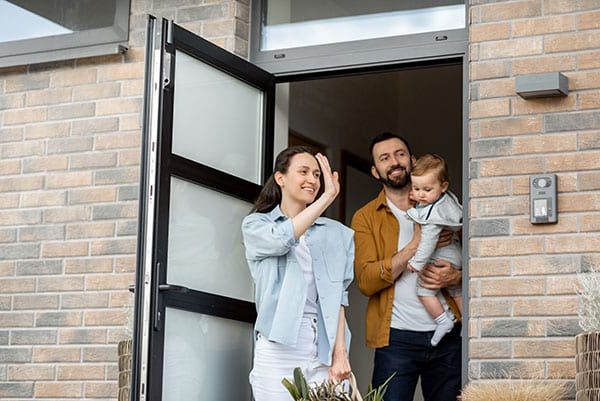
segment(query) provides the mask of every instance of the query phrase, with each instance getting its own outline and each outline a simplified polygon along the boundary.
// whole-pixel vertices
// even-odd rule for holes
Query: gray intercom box
[[[555,174],[540,174],[530,176],[530,220],[532,224],[557,223],[557,179]]]

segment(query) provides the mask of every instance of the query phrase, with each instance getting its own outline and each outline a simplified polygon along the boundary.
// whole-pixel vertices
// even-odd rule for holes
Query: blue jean
[[[460,335],[461,325],[457,323],[452,331],[444,336],[443,340],[434,348],[430,342],[433,332],[419,332],[403,330],[391,329],[390,334],[390,341],[388,346],[376,349],[375,356],[373,378],[373,386],[377,387],[396,371],[396,374],[390,383],[384,397],[384,401],[412,401],[419,376],[425,401],[455,401],[461,387],[461,339]]]

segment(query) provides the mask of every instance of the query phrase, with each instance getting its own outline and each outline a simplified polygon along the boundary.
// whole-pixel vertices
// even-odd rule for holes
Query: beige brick
[[[49,365],[25,365],[17,366],[19,365],[8,366],[8,381],[35,381],[54,380],[54,367]]]
[[[487,99],[489,100],[472,101],[470,105],[470,118],[480,118],[491,117],[506,116],[510,114],[510,103],[509,99]]]
[[[509,276],[511,271],[510,259],[482,258],[471,258],[469,261],[469,277],[478,277],[501,276]]]
[[[593,52],[579,53],[577,55],[577,65],[580,70],[585,69],[600,68],[600,51],[591,51]]]
[[[510,37],[510,23],[506,22],[501,23],[483,24],[472,25],[470,31],[470,43],[486,41],[492,40],[507,39]]]
[[[128,291],[114,291],[110,293],[110,299],[109,308],[132,308],[134,304],[134,294]],[[133,314],[133,309],[128,309],[123,313],[129,314]]]
[[[509,296],[532,295],[541,295],[544,293],[545,285],[545,280],[541,278],[498,278],[497,277],[490,279],[481,279],[481,296]]]
[[[480,57],[482,60],[503,58],[510,58],[522,56],[529,56],[543,54],[543,39],[540,37],[529,37],[527,38],[523,38],[491,42],[485,42],[480,44]]]
[[[488,61],[484,62],[472,62],[470,66],[470,77],[471,81],[476,81],[478,80],[507,77],[510,76],[510,72],[511,64],[509,61]]]
[[[106,240],[97,240],[91,242],[91,255],[106,255],[127,254],[131,254],[135,253],[136,249],[136,239],[114,239],[110,240]]]
[[[112,167],[116,166],[117,162],[117,153],[113,152],[100,152],[98,153],[91,153],[79,154],[71,156],[69,166],[70,169],[91,169],[107,167]]]
[[[62,71],[58,71],[51,74],[50,79],[50,87],[69,87],[95,83],[97,79],[97,70],[94,68],[75,68],[77,69]]]
[[[0,277],[14,276],[15,272],[15,264],[12,260],[7,262],[0,262]]]
[[[84,393],[86,398],[110,398],[117,394],[119,389],[117,382],[105,382],[101,383],[84,383]]]
[[[103,223],[89,223],[73,224],[67,225],[66,234],[66,239],[100,238],[103,237],[110,237],[114,236],[115,230],[115,223]]]
[[[575,288],[576,290],[577,277],[574,275],[565,276],[567,275],[563,275],[559,276],[549,277],[546,279],[547,283],[547,294],[556,295],[573,295],[576,293]]]
[[[82,152],[91,150],[93,146],[93,138],[89,137],[70,137],[66,138],[62,138],[52,139],[48,140],[47,147],[47,153],[49,154]]]
[[[57,137],[63,137],[68,136],[69,132],[69,123],[63,122],[57,123],[49,123],[41,124],[29,125],[25,127],[25,139],[43,139]]]
[[[37,106],[54,104],[67,103],[71,101],[72,93],[71,88],[61,88],[59,89],[50,89],[37,91],[33,91],[27,92],[27,106]]]
[[[59,206],[66,204],[66,191],[44,191],[42,192],[23,193],[21,196],[21,207]]]
[[[98,116],[121,114],[134,113],[139,113],[141,109],[142,103],[142,98],[126,98],[124,99],[118,99],[102,100],[97,103],[97,108],[96,112]]]
[[[574,253],[597,252],[600,246],[600,234],[592,235],[588,234],[586,235],[576,235],[548,237],[546,239],[546,249],[548,253]]]
[[[550,379],[571,379],[575,377],[576,373],[576,367],[574,359],[560,361],[553,360],[549,360],[546,362],[547,366],[547,377]]]
[[[67,156],[59,155],[55,155],[53,156],[38,157],[32,158],[28,158],[23,161],[23,173],[29,173],[42,172],[66,170],[68,166],[68,160]]]
[[[542,339],[538,340],[515,340],[513,344],[514,352],[513,356],[517,358],[556,357],[571,357],[575,355],[575,342],[571,339],[563,340]]]
[[[565,52],[588,49],[596,49],[600,47],[600,32],[577,32],[579,33],[552,35],[544,37],[544,51],[549,53],[558,52]]]
[[[595,232],[600,231],[600,215],[596,214],[587,214],[582,216],[578,216],[578,220],[581,232]]]
[[[23,140],[23,131],[24,131],[23,127],[13,127],[11,128],[0,128],[0,143],[13,142],[17,142]]]
[[[572,71],[576,69],[576,57],[573,55],[545,56],[531,57],[512,60],[512,73],[515,75],[520,75],[541,73],[559,71],[563,72],[568,71]]]
[[[109,328],[108,331],[108,343],[117,345],[119,342],[127,339],[131,337],[131,332],[126,329],[127,328],[122,327],[119,327],[115,328]]]
[[[480,175],[483,177],[502,176],[524,174],[541,173],[545,171],[546,164],[545,161],[545,157],[522,157],[520,158],[502,158],[483,160],[480,163]]]
[[[15,208],[19,206],[19,194],[17,193],[13,193],[9,194],[0,194],[0,209],[8,209]],[[1,188],[1,183],[0,186]]]
[[[40,210],[7,210],[5,211],[0,211],[0,225],[24,225],[40,223],[41,219]]]
[[[548,296],[543,298],[529,298],[515,299],[513,307],[515,316],[553,316],[576,315],[578,302],[576,297],[569,297],[565,296],[549,297]]]
[[[471,243],[477,246],[479,251],[477,256],[511,256],[535,254],[543,253],[544,249],[544,238],[518,237],[512,237],[510,238],[500,238],[471,240]]]
[[[559,195],[558,200],[559,212],[575,212],[596,211],[600,210],[600,193],[578,193],[572,194],[563,194]]]
[[[496,137],[522,135],[538,133],[542,132],[543,122],[541,116],[528,116],[524,117],[519,117],[504,119],[493,119],[482,121],[480,123],[480,132],[482,137]]]
[[[514,37],[525,36],[531,36],[554,33],[573,31],[576,29],[576,20],[575,15],[560,15],[556,16],[552,16],[540,18],[535,18],[524,20],[515,20],[512,24],[512,34]]]
[[[54,362],[79,362],[81,359],[81,349],[78,347],[65,347],[63,346],[59,348],[55,347],[41,347],[33,349],[33,362],[39,363]]]
[[[106,329],[99,329],[95,328],[91,329],[87,328],[83,329],[63,328],[59,328],[59,344],[102,344],[106,343],[107,333]]]
[[[486,340],[473,340],[469,342],[469,358],[476,359],[483,359],[510,358],[512,350],[510,341]]]
[[[470,317],[484,317],[505,316],[509,316],[511,312],[511,301],[504,299],[493,299],[471,298],[469,307]]]
[[[112,259],[108,258],[92,258],[78,259],[67,259],[65,262],[65,273],[68,274],[91,273],[101,273],[112,272],[113,268],[113,263]],[[88,282],[88,290],[89,288],[89,284]]]
[[[473,179],[469,180],[469,194],[470,198],[496,196],[510,195],[510,180],[506,178],[482,178],[480,179]]]
[[[520,18],[533,17],[541,15],[541,5],[540,1],[536,0],[534,1],[519,1],[506,3],[504,2],[481,6],[480,10],[481,16],[481,22],[497,21],[518,19]]]
[[[109,302],[109,294],[104,292],[94,293],[85,293],[61,294],[61,309],[80,309],[103,308],[107,307]],[[84,315],[84,323],[86,320],[86,315]]]
[[[25,104],[25,94],[9,95],[2,95],[2,92],[0,92],[0,110],[15,109],[23,108]]]
[[[130,150],[120,151],[118,157],[118,166],[139,166],[141,162],[141,154],[140,149]]]
[[[44,223],[60,223],[81,221],[85,221],[90,220],[91,214],[90,208],[87,206],[72,206],[68,207],[57,208],[47,209],[44,210]]]
[[[536,234],[565,233],[576,232],[578,226],[577,221],[577,217],[573,215],[561,215],[557,224],[553,224],[535,225],[530,223],[529,217],[518,217],[511,219],[511,232],[513,235]]]
[[[547,165],[549,170],[558,172],[563,171],[571,171],[578,172],[584,170],[591,170],[600,168],[600,152],[579,152],[575,154],[555,155],[548,156]]]
[[[574,2],[570,0],[544,0],[543,5],[545,14],[557,14],[594,9],[598,7],[598,3],[597,0],[579,0]]]
[[[48,120],[63,120],[77,118],[94,116],[96,107],[95,103],[74,103],[70,104],[53,106],[48,107]]]
[[[84,314],[84,326],[121,326],[126,323],[127,315],[127,310],[104,310],[102,311],[86,311]]]
[[[116,362],[118,358],[117,355],[117,347],[114,345],[110,345],[106,346],[101,346],[83,347],[83,362]]]
[[[42,244],[42,257],[65,257],[80,256],[84,256],[88,255],[88,251],[89,243],[86,241],[69,241],[71,242],[50,243],[46,243]]]
[[[69,204],[99,203],[108,202],[112,202],[116,201],[116,194],[117,190],[113,187],[100,187],[96,188],[92,188],[74,189],[69,191]]]
[[[117,149],[128,148],[133,148],[131,147],[139,148],[141,142],[141,137],[139,132],[128,132],[130,133],[108,134],[100,136],[95,138],[95,142],[94,149],[97,150]]]
[[[57,295],[37,295],[32,294],[28,295],[15,295],[13,298],[13,310],[29,310],[52,309],[58,309],[59,304]]]
[[[68,381],[91,380],[103,380],[105,375],[105,370],[103,365],[80,365],[74,366],[64,365],[57,367],[57,379],[60,381]],[[112,399],[117,392],[116,392],[106,397]]]
[[[569,89],[573,91],[574,90],[592,89],[596,89],[600,87],[600,71],[582,71],[580,72],[567,72],[566,74],[569,80]]]
[[[9,160],[5,161],[0,161],[0,175],[15,175],[20,174],[21,170],[21,161],[19,160]]]
[[[592,131],[590,132],[584,132],[578,133],[579,141],[579,148],[583,150],[590,149],[600,149],[600,131]]]
[[[63,188],[84,186],[88,186],[92,184],[92,172],[86,171],[79,171],[77,172],[72,172],[57,174],[49,174],[46,178],[46,188],[50,189]]]
[[[35,291],[35,279],[31,278],[1,278],[0,282],[2,289],[2,294],[15,293],[20,293],[31,292]]]
[[[127,290],[131,284],[134,284],[135,280],[133,274],[102,274],[98,275],[86,275],[86,291],[99,290]]]
[[[77,102],[78,101],[82,101],[117,97],[120,95],[121,89],[121,85],[116,82],[111,82],[109,83],[97,84],[74,87],[73,92],[73,100]]]
[[[44,151],[44,143],[41,141],[29,141],[25,142],[12,143],[0,145],[0,158],[5,159],[14,158],[18,158],[30,156],[39,156],[43,155]]]
[[[578,99],[578,103],[579,105],[578,109],[582,110],[589,109],[600,109],[600,91],[595,91],[591,92],[587,92],[581,93],[577,95]]]
[[[119,129],[119,119],[115,117],[108,118],[98,118],[77,120],[72,122],[72,135],[89,135],[97,133],[114,132]]]
[[[544,153],[557,152],[577,151],[577,133],[562,133],[560,134],[552,135],[548,134],[544,135],[528,136],[522,136],[513,139],[512,154]]]
[[[580,263],[579,258],[576,256],[565,255],[557,256],[535,255],[537,256],[512,258],[514,275],[539,275],[574,273],[578,270]]]
[[[83,319],[82,312],[37,312],[35,322],[36,327],[50,327],[81,326]]]
[[[600,11],[593,12],[588,12],[576,15],[578,19],[577,22],[577,26],[579,30],[594,29],[600,29]]]
[[[25,80],[23,74],[19,73],[13,77],[5,79],[5,93],[21,92],[25,92],[31,90],[47,88],[48,86],[49,78],[48,74],[27,74],[26,78]]]
[[[125,63],[127,64],[115,65],[110,65],[105,68],[99,70],[99,82],[111,81],[115,81],[136,79],[138,80],[143,78],[144,70],[144,63]]]
[[[74,291],[83,291],[84,287],[84,276],[60,276],[58,277],[41,277],[37,279],[37,291],[42,292],[51,292]]]
[[[515,94],[515,83],[514,79],[498,79],[494,80],[484,81],[479,84],[479,96],[481,99],[498,97],[511,96]]]
[[[529,99],[527,100],[517,97],[511,99],[512,111],[513,115],[545,113],[576,110],[577,106],[576,101],[576,96],[569,96],[556,98],[534,99]]]
[[[36,382],[34,385],[34,396],[37,398],[82,398],[83,394],[83,384],[81,383],[48,382]]]
[[[133,80],[127,80],[122,82],[122,96],[126,97],[135,96],[142,96],[144,92],[144,79],[135,79]]]
[[[14,312],[0,312],[0,327],[3,327],[13,329],[19,327],[33,327],[34,323],[34,313]]]
[[[136,256],[126,256],[122,257],[115,257],[115,273],[130,273],[135,272],[136,266]]]
[[[522,197],[500,197],[496,198],[471,199],[471,217],[489,217],[500,216],[521,215],[527,213],[529,210],[529,199]]]

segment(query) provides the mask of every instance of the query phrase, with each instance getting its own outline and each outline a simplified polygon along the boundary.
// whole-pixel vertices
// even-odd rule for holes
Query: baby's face
[[[412,192],[415,199],[420,205],[430,204],[434,202],[448,189],[448,182],[441,182],[433,172],[420,176],[411,175],[412,188]]]

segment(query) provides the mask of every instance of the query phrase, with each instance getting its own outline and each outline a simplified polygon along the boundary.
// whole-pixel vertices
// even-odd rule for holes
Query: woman
[[[309,147],[295,146],[286,149],[277,156],[274,171],[267,181],[256,202],[254,212],[244,219],[242,227],[246,256],[256,289],[257,320],[255,325],[256,341],[253,369],[250,374],[250,381],[256,401],[289,401],[290,396],[281,383],[282,377],[292,378],[294,367],[300,367],[309,383],[320,382],[326,379],[339,381],[347,377],[351,370],[348,357],[350,335],[345,319],[344,308],[348,303],[347,288],[353,277],[354,244],[352,231],[340,223],[320,216],[339,194],[339,181],[337,172],[332,172],[326,156],[315,154]],[[315,200],[320,187],[320,176],[324,184],[324,193]]]

